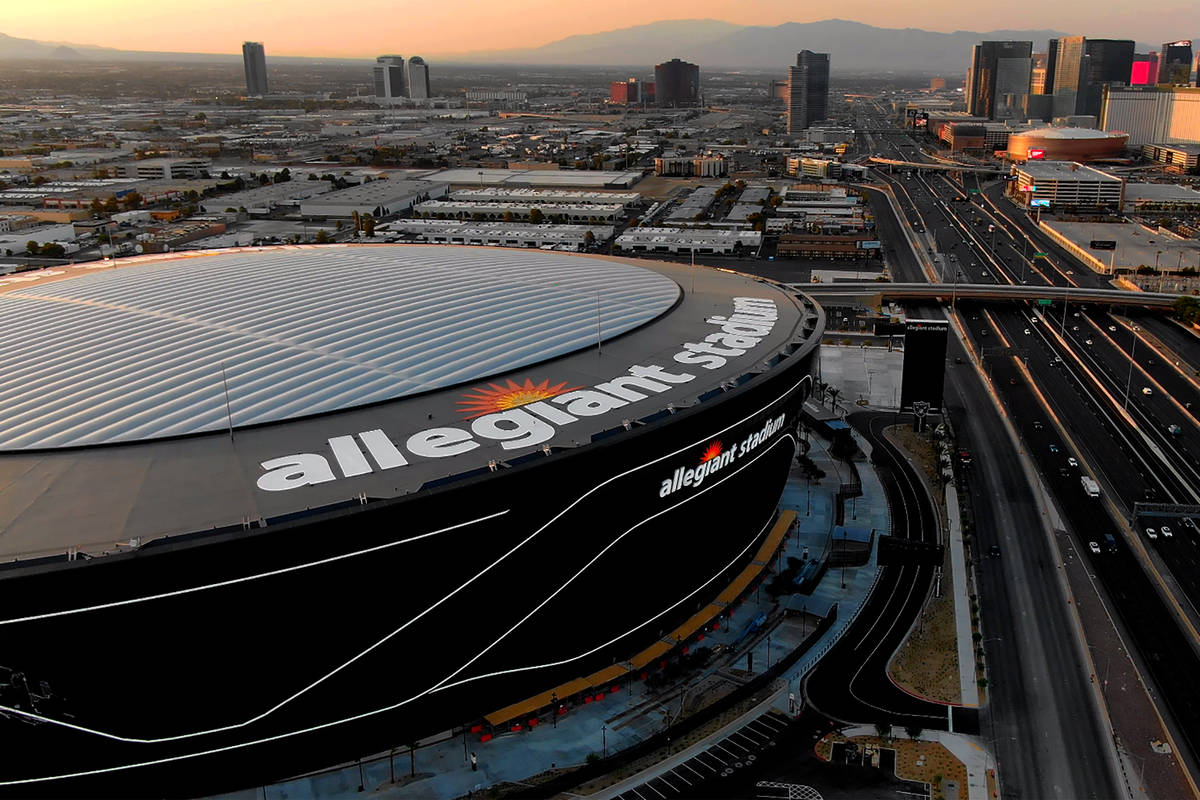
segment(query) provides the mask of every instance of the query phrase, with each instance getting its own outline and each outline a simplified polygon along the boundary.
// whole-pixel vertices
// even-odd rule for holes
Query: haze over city
[[[0,522],[0,797],[588,800],[1200,800],[1200,71],[1195,4],[1092,6],[1092,0],[951,4],[502,0],[213,0],[193,5],[144,0],[0,0]]]
[[[1151,16],[1139,8],[1073,0],[1050,3],[1029,0],[1001,3],[924,4],[863,0],[849,7],[767,0],[732,3],[722,0],[668,0],[648,4],[639,0],[614,0],[601,6],[572,0],[512,0],[503,3],[480,0],[453,0],[439,3],[420,0],[364,0],[348,5],[332,5],[324,0],[289,0],[269,3],[238,0],[212,0],[201,7],[185,8],[156,0],[119,0],[102,4],[88,0],[54,0],[48,5],[6,2],[0,32],[16,37],[135,50],[219,53],[234,53],[245,38],[266,38],[273,55],[366,58],[400,49],[444,57],[475,51],[535,47],[566,37],[668,20],[714,19],[741,25],[771,26],[789,22],[810,22],[835,16],[882,27],[913,28],[942,32],[1035,28],[1074,32],[1085,24],[1089,35],[1160,42],[1174,35],[1170,20],[1188,19],[1196,10],[1192,3],[1157,4]]]

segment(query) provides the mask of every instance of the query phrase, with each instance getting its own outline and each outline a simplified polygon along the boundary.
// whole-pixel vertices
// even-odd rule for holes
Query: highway
[[[880,295],[893,299],[929,299],[952,296],[963,299],[1060,300],[1065,299],[1071,303],[1089,303],[1100,305],[1131,307],[1138,306],[1170,308],[1179,296],[1174,294],[1137,292],[1124,290],[1066,287],[1024,286],[992,283],[976,284],[960,282],[948,284],[886,282],[862,282],[856,281],[805,286],[805,291],[813,295],[862,296]]]
[[[1120,529],[1103,505],[1081,492],[1079,470],[1066,462],[1069,457],[1093,467],[1122,514],[1149,489],[1160,498],[1183,498],[1200,483],[1194,480],[1195,460],[1186,443],[1164,441],[1167,418],[1178,415],[1165,391],[1145,395],[1134,388],[1129,419],[1124,416],[1124,391],[1131,381],[1126,352],[1108,337],[1118,337],[1122,323],[1098,309],[1073,306],[1053,305],[1041,320],[1030,307],[999,307],[988,310],[961,304],[972,346],[990,372],[1012,417],[1020,422],[1021,436],[1069,521],[1077,551],[1086,557],[1142,658],[1143,670],[1154,682],[1190,760],[1198,742],[1198,694],[1189,677],[1199,666],[1192,637],[1181,628],[1159,588],[1126,547]],[[951,199],[964,194],[945,179],[913,176],[890,181],[910,201],[901,205],[914,228],[927,228],[942,265],[971,282],[987,281],[1065,286],[1101,286],[1104,279],[1080,269],[1040,240],[1040,233],[1013,221],[1002,200],[993,210]],[[1167,551],[1163,560],[1176,562],[1189,573],[1198,556],[1189,552],[1183,560],[1173,550],[1188,550],[1181,537],[1157,540]],[[1117,554],[1091,554],[1088,542],[1101,542],[1110,533],[1120,544]],[[1049,258],[1029,260],[1024,256],[1041,245]],[[1078,449],[1072,449],[1055,432],[1059,425]],[[984,187],[988,201],[995,202],[996,187]],[[1172,323],[1159,323],[1152,328],[1160,331]],[[1043,401],[1049,406],[1054,419],[1048,418]],[[1097,338],[1096,326],[1109,336]],[[1196,439],[1189,430],[1181,439]]]

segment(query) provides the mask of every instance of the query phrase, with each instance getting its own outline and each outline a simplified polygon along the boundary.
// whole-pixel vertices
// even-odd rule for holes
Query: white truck
[[[1085,475],[1081,477],[1081,484],[1085,493],[1090,497],[1100,497],[1100,488],[1097,482],[1089,476]]]

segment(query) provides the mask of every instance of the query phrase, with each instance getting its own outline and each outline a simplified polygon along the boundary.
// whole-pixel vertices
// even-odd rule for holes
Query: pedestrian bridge
[[[1170,308],[1180,295],[1169,293],[1132,291],[1119,289],[1037,286],[997,284],[894,283],[877,281],[857,282],[790,284],[793,288],[819,299],[823,297],[855,297],[880,296],[892,299],[922,299],[1043,300],[1054,302],[1094,303],[1100,305],[1125,305],[1155,308]]]
[[[873,156],[868,160],[874,164],[912,169],[918,169],[948,172],[971,172],[985,174],[999,174],[1008,172],[1007,168],[1001,167],[973,166],[956,164],[915,162]]]

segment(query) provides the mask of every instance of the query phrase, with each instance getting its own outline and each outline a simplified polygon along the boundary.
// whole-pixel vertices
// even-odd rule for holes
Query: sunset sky
[[[713,18],[742,24],[775,25],[788,21],[807,22],[838,16],[883,27],[915,27],[938,31],[1050,28],[1102,37],[1136,38],[1140,41],[1159,42],[1181,35],[1171,27],[1186,18],[1199,23],[1193,3],[1155,3],[1150,14],[1133,7],[1110,9],[1091,0],[1010,0],[1004,3],[898,3],[893,0],[859,0],[850,7],[790,0],[609,0],[603,4],[566,0],[356,0],[344,4],[325,0],[210,0],[196,5],[155,0],[45,0],[40,2],[0,0],[0,32],[16,37],[138,50],[239,53],[242,40],[263,40],[270,55],[288,55],[368,57],[390,52],[436,55],[468,51],[533,47],[574,34],[604,31],[666,19]]]

